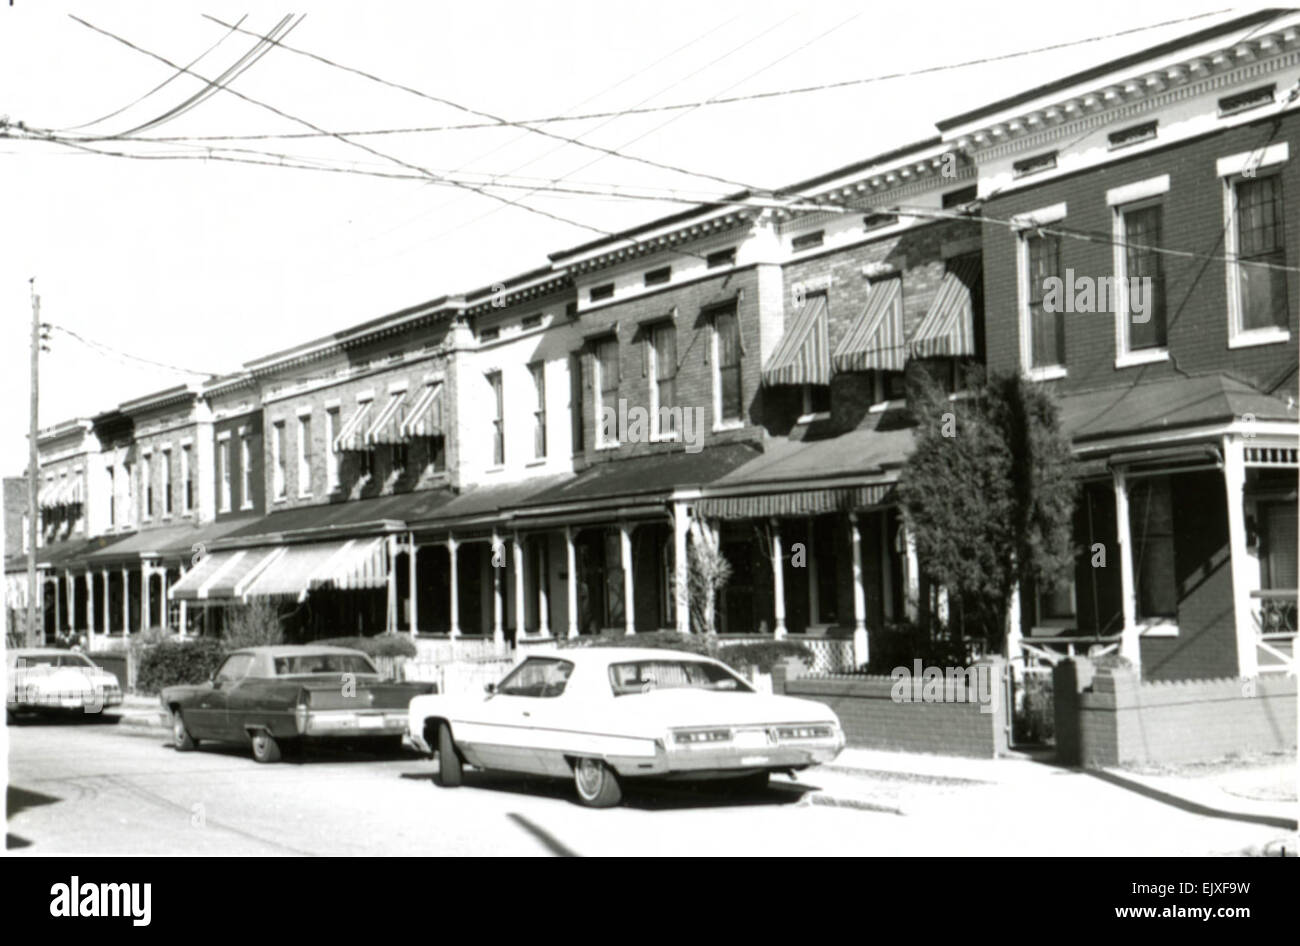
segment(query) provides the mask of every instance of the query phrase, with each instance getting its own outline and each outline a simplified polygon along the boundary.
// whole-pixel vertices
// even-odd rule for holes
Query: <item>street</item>
[[[635,788],[620,809],[590,810],[577,806],[571,784],[468,771],[463,788],[447,791],[433,782],[434,763],[410,753],[385,759],[340,750],[273,765],[258,765],[244,749],[204,745],[198,752],[178,755],[160,730],[121,726],[111,716],[103,722],[37,720],[9,728],[9,854],[254,855],[700,855],[1171,854],[1230,854],[1259,849],[1296,833],[1272,819],[1180,804],[1124,781],[1020,760],[982,762],[910,756],[924,772],[855,771],[839,765],[803,774],[797,783],[777,776],[767,791],[744,794],[676,785]],[[969,773],[980,765],[1007,774],[1001,783],[934,773],[940,769]]]

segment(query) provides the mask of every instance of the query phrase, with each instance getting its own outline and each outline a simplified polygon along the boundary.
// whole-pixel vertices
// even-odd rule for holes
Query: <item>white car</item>
[[[622,796],[621,780],[645,777],[684,779],[743,778],[756,787],[765,785],[771,772],[799,770],[835,759],[845,744],[837,714],[819,702],[758,693],[723,663],[695,654],[661,649],[594,647],[532,653],[483,696],[429,695],[410,701],[408,737],[424,752],[438,754],[441,785],[460,785],[463,765],[573,779],[580,801],[591,807],[617,806]]]
[[[119,705],[122,701],[122,693],[117,677],[94,663],[84,655],[75,651],[43,648],[22,648],[7,651],[7,681],[6,708],[9,721],[17,712],[73,711],[97,715],[106,707]]]

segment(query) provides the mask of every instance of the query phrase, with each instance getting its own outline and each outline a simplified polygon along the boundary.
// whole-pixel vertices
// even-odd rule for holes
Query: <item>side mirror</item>
[[[484,684],[484,692],[489,695],[495,695],[497,691],[497,684],[492,682]]]

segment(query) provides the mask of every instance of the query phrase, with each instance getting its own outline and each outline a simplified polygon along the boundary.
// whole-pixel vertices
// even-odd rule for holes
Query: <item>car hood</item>
[[[615,712],[625,719],[657,727],[704,726],[737,726],[788,723],[838,722],[836,714],[826,705],[810,700],[757,693],[714,691],[690,688],[667,688],[644,693],[619,696],[614,699]]]

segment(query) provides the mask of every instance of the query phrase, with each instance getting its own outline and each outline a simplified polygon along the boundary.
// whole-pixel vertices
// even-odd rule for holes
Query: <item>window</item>
[[[1218,102],[1218,112],[1220,117],[1239,113],[1260,106],[1273,103],[1275,99],[1276,84],[1270,84],[1220,98]]]
[[[359,463],[359,473],[361,479],[366,480],[373,476],[375,456],[373,448],[368,448],[358,451]]]
[[[602,285],[592,287],[589,292],[589,297],[591,302],[595,302],[605,300],[611,298],[614,294],[614,283],[610,282]]]
[[[736,248],[734,247],[712,252],[706,255],[706,267],[710,269],[734,265],[736,260]]]
[[[964,187],[943,193],[941,203],[943,209],[953,209],[976,200],[978,191],[977,186],[972,184]]]
[[[389,455],[390,471],[401,473],[406,469],[409,456],[408,445],[405,443],[395,443],[390,445]]]
[[[252,669],[256,658],[254,654],[233,654],[225,660],[216,673],[215,680],[224,683],[233,683],[243,679]]]
[[[813,623],[834,624],[838,621],[838,610],[836,565],[838,558],[835,542],[835,523],[833,517],[822,516],[813,520],[809,556],[816,564],[816,581],[817,613],[812,616]],[[858,528],[851,523],[849,528]]]
[[[106,469],[108,484],[109,506],[109,524],[111,528],[116,525],[117,500],[114,467],[109,465]]]
[[[240,438],[241,495],[241,508],[252,508],[254,501],[254,494],[253,490],[254,476],[252,457],[252,435],[245,433]]]
[[[298,464],[298,493],[301,498],[311,495],[311,416],[308,414],[298,417],[298,440],[297,444]]]
[[[483,328],[480,333],[480,340],[483,342],[493,341],[499,338],[500,334],[500,327]]]
[[[126,518],[128,525],[134,521],[138,512],[136,505],[136,490],[133,465],[127,462],[124,466],[124,476],[126,488]]]
[[[170,517],[174,511],[172,480],[172,452],[169,448],[162,451],[161,475],[163,500],[163,514]]]
[[[539,327],[541,325],[543,316],[540,312],[539,313],[524,317],[521,321],[521,328],[528,329]]]
[[[902,371],[876,370],[872,372],[873,378],[873,400],[877,405],[906,398],[906,373]]]
[[[1140,621],[1175,617],[1177,608],[1177,592],[1174,553],[1174,540],[1170,476],[1156,476],[1131,481],[1130,503],[1130,525],[1132,536],[1137,616]]]
[[[272,440],[273,495],[276,500],[284,499],[286,495],[286,477],[285,458],[284,421],[276,421],[273,427]]]
[[[1261,503],[1259,509],[1262,528],[1262,586],[1267,589],[1293,590],[1297,588],[1297,531],[1297,504],[1295,500]],[[1294,598],[1291,605],[1294,611]]]
[[[802,234],[793,238],[791,246],[794,252],[800,252],[819,247],[823,245],[824,241],[824,230],[819,230],[814,232],[806,234]]]
[[[1122,245],[1119,255],[1123,268],[1117,275],[1119,282],[1118,293],[1121,323],[1121,354],[1165,349],[1167,345],[1166,293],[1163,273],[1162,254],[1155,250],[1162,245],[1163,207],[1157,203],[1118,209]]]
[[[1151,121],[1127,127],[1108,134],[1108,143],[1111,150],[1117,149],[1157,138],[1158,121]]]
[[[648,353],[650,358],[649,372],[652,382],[650,391],[651,401],[650,407],[652,436],[657,438],[674,437],[678,434],[677,423],[681,411],[676,411],[675,382],[677,372],[676,327],[670,322],[662,322],[651,327]]]
[[[743,418],[741,363],[742,358],[740,329],[735,307],[719,311],[713,319],[715,410],[715,423],[740,423]]]
[[[802,415],[812,415],[828,413],[831,409],[830,385],[815,385],[807,384],[801,386],[803,406]]]
[[[543,362],[530,364],[529,368],[535,392],[534,417],[534,457],[538,459],[546,458],[547,452],[545,366]]]
[[[1029,356],[1029,367],[1033,369],[1065,365],[1064,305],[1054,306],[1059,311],[1051,311],[1045,303],[1049,280],[1060,280],[1060,245],[1058,236],[1042,233],[1033,233],[1023,238],[1027,277],[1027,297]]]
[[[339,407],[332,407],[326,410],[325,418],[326,424],[325,437],[327,454],[326,459],[326,483],[328,492],[332,492],[339,488],[339,454],[332,449],[334,441],[338,435],[340,411]]]
[[[1076,590],[1073,576],[1049,590],[1045,585],[1037,588],[1037,616],[1036,623],[1043,626],[1073,626],[1076,622]]]
[[[890,226],[898,222],[897,214],[883,213],[872,213],[864,215],[863,220],[864,229],[868,231],[885,227]]]
[[[1285,330],[1288,323],[1288,305],[1285,251],[1282,182],[1278,174],[1254,178],[1242,177],[1229,183],[1229,197],[1232,214],[1230,257],[1235,255],[1236,263],[1229,266],[1229,294],[1233,315],[1233,335],[1251,332]]]
[[[613,663],[608,670],[612,691],[617,696],[644,693],[656,689],[684,688],[736,692],[752,692],[751,688],[723,666],[702,661],[666,659]],[[677,742],[692,741],[682,737],[696,733],[678,733]],[[722,731],[730,734],[724,726]]]
[[[143,519],[147,520],[152,517],[154,508],[153,504],[152,459],[152,455],[147,453],[142,456],[141,469],[141,475],[142,491],[144,495],[144,504]]]
[[[501,372],[497,371],[485,375],[492,393],[493,417],[493,466],[501,466],[505,463],[504,446],[504,409],[502,377]]]
[[[613,430],[606,430],[605,416],[606,412],[616,413],[620,378],[619,344],[615,335],[597,341],[595,352],[596,390],[595,415],[597,447],[609,446],[617,444],[617,424],[613,425]]]
[[[1017,178],[1053,169],[1057,166],[1057,152],[1053,151],[1029,157],[1013,163],[1013,176]]]
[[[182,509],[185,514],[193,511],[194,497],[194,488],[192,454],[192,448],[190,444],[183,444],[181,450],[181,472],[183,499]]]
[[[232,502],[231,493],[231,463],[230,440],[226,438],[221,440],[218,445],[217,455],[218,469],[218,478],[220,486],[220,509],[224,512],[230,511]]]
[[[569,364],[570,394],[570,410],[572,449],[575,454],[585,452],[585,424],[584,419],[585,405],[583,373],[584,360],[581,353],[570,355]]]
[[[671,280],[671,266],[664,266],[644,273],[644,285],[648,287],[665,284]]]
[[[551,698],[559,696],[563,693],[574,667],[571,662],[559,659],[531,657],[501,681],[497,689],[498,694],[519,697]]]

